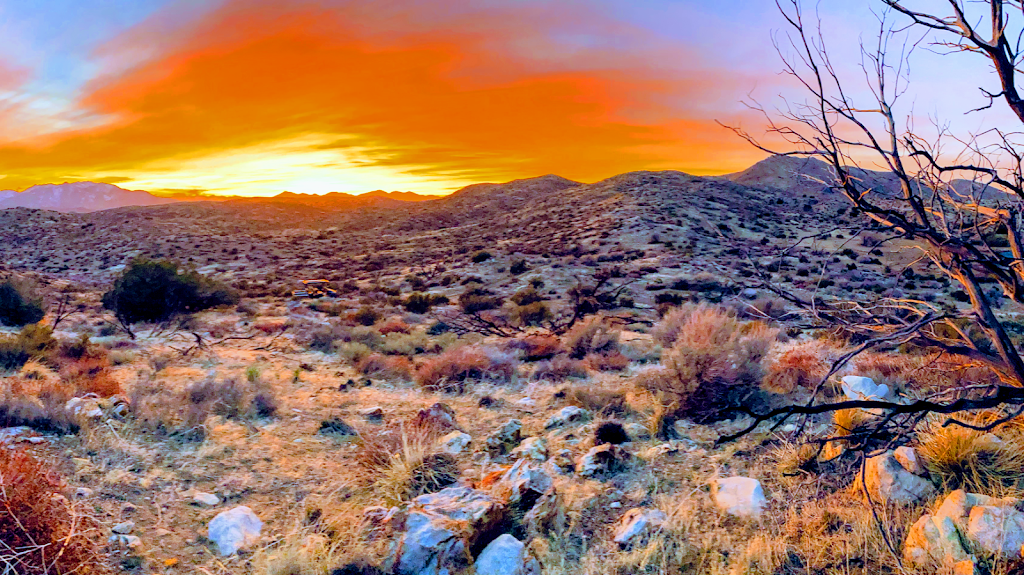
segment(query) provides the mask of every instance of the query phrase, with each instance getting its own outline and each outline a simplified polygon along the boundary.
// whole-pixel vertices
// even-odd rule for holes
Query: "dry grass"
[[[566,355],[559,355],[550,359],[537,362],[534,367],[531,377],[537,380],[544,380],[561,381],[568,378],[585,378],[589,375],[586,364],[583,361],[571,358]]]
[[[65,487],[63,480],[53,469],[52,463],[42,461],[24,452],[0,449],[0,544],[0,572],[11,575],[96,575],[110,573],[100,552],[100,532],[97,522],[83,513],[79,506],[71,504],[64,495]]]
[[[358,371],[364,375],[384,378],[386,379],[408,381],[412,379],[413,365],[411,360],[404,356],[388,356],[377,353],[373,353],[361,359],[356,366]]]
[[[443,432],[435,425],[418,425],[413,422],[363,436],[358,455],[359,462],[369,478],[369,487],[375,497],[382,499],[389,506],[410,500],[419,495],[440,490],[458,479],[458,464],[454,457],[437,451],[437,442]]]
[[[1004,495],[1007,490],[1020,491],[1024,486],[1021,472],[1024,467],[1024,438],[1018,429],[1008,428],[1000,436],[955,425],[942,426],[946,419],[944,415],[934,420],[918,434],[918,451],[930,473],[948,490],[960,488],[973,492],[997,495]],[[994,419],[994,415],[980,413],[965,422],[975,426],[984,425]]]
[[[42,366],[36,366],[37,370],[28,371],[29,377],[15,377],[0,379],[0,427],[17,426],[25,425],[42,431],[65,432],[78,430],[78,423],[68,412],[65,407],[66,403],[74,397],[74,388],[56,377]]]
[[[814,340],[791,348],[782,353],[768,366],[767,373],[762,383],[764,388],[777,393],[790,393],[799,388],[815,387],[827,373],[830,367],[825,343],[818,340]]]

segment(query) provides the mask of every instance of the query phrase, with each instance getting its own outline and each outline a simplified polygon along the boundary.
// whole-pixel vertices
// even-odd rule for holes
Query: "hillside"
[[[126,190],[112,184],[88,182],[35,185],[17,194],[0,195],[0,210],[10,208],[27,208],[49,210],[64,212],[91,212],[130,206],[148,206],[175,203],[175,199],[155,196],[144,191]]]

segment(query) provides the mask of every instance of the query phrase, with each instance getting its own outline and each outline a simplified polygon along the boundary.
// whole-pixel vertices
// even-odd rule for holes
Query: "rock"
[[[746,299],[755,299],[758,294],[757,290],[753,288],[747,288],[741,291],[741,296]]]
[[[588,411],[576,406],[568,406],[563,408],[556,414],[549,419],[545,427],[547,429],[552,429],[566,426],[572,424],[581,423],[590,419],[591,415]]]
[[[341,419],[337,417],[333,417],[322,421],[318,430],[318,434],[329,434],[341,437],[349,437],[358,435],[358,431]]]
[[[957,490],[949,493],[933,514],[925,514],[910,527],[904,546],[904,560],[918,569],[943,570],[952,570],[956,573],[973,573],[974,558],[967,549],[975,549],[1001,557],[1019,558],[1024,540],[1024,514],[1017,509],[1018,501],[1009,498],[1001,499]]]
[[[432,428],[440,431],[457,430],[458,426],[456,422],[456,412],[449,406],[442,403],[435,403],[430,408],[419,411],[413,423],[414,426],[422,428]]]
[[[143,545],[141,538],[133,535],[119,534],[113,534],[108,539],[108,544],[115,549],[136,552],[142,549]]]
[[[531,535],[562,534],[568,527],[569,521],[564,503],[558,493],[553,489],[545,493],[535,502],[533,506],[523,517],[522,523]]]
[[[584,477],[599,478],[604,478],[624,471],[630,467],[632,455],[620,447],[614,444],[604,444],[591,449],[577,461],[576,469],[578,474]]]
[[[125,521],[117,524],[111,528],[112,533],[117,534],[121,534],[126,535],[131,533],[135,526],[135,523],[132,521]]]
[[[757,479],[736,476],[715,480],[712,484],[712,497],[717,507],[727,513],[738,517],[749,518],[759,517],[767,503],[761,484]]]
[[[474,565],[475,575],[540,575],[540,564],[528,552],[524,544],[511,535],[503,534],[487,545],[480,554]]]
[[[74,416],[79,416],[94,419],[98,419],[103,417],[103,411],[99,403],[98,397],[93,394],[88,394],[93,396],[75,397],[66,402],[65,407],[65,411]]]
[[[9,443],[14,443],[20,441],[24,441],[26,438],[35,434],[34,430],[26,426],[18,426],[14,427],[10,427],[0,428],[0,444]]]
[[[373,406],[362,410],[358,413],[368,421],[376,423],[382,421],[384,416],[384,411],[382,407],[378,406]]]
[[[1012,506],[1002,506],[980,505],[971,508],[967,526],[966,534],[976,550],[1001,558],[1021,559],[1024,545],[1024,513]]]
[[[193,496],[193,502],[200,505],[211,506],[219,505],[221,502],[220,498],[214,494],[202,492],[196,492]]]
[[[637,423],[629,423],[625,425],[625,430],[632,439],[636,441],[641,441],[651,439],[652,436],[647,426]]]
[[[505,509],[496,499],[485,493],[464,487],[451,487],[438,492],[417,497],[410,505],[405,523],[405,532],[391,560],[393,571],[400,575],[437,575],[470,566],[470,549],[500,524],[504,517]]]
[[[218,546],[219,553],[223,556],[229,556],[246,547],[258,542],[263,523],[248,506],[239,506],[227,511],[221,512],[211,520],[208,526],[208,538]]]
[[[528,397],[524,397],[516,401],[516,404],[521,405],[525,407],[532,407],[536,406],[536,401],[532,398]]]
[[[540,462],[543,462],[547,460],[548,453],[546,441],[542,438],[535,437],[531,437],[526,439],[517,447],[512,452],[512,456],[520,459],[524,458]]]
[[[620,520],[614,534],[614,542],[623,547],[627,547],[649,533],[654,529],[661,527],[667,519],[666,514],[660,510],[645,508],[635,508],[627,511]]]
[[[86,487],[78,487],[75,492],[75,498],[88,498],[94,496],[94,490],[90,488]]]
[[[877,501],[909,504],[917,502],[929,497],[935,493],[935,488],[931,482],[908,471],[903,467],[891,452],[867,459],[865,466],[864,486],[872,499]]]
[[[927,472],[924,466],[921,462],[914,448],[907,446],[902,446],[893,451],[893,455],[903,468],[914,475],[924,476]]]
[[[472,437],[465,433],[458,431],[453,431],[438,440],[439,447],[445,453],[452,455],[458,455],[467,449],[470,445],[472,441]]]
[[[884,384],[877,384],[870,378],[866,377],[849,375],[842,378],[842,383],[841,387],[844,394],[851,400],[885,400],[889,394],[889,387]]]
[[[516,419],[512,419],[484,440],[489,454],[497,456],[506,454],[513,450],[521,441],[522,422]]]
[[[562,474],[573,474],[576,470],[576,464],[572,457],[572,452],[563,448],[545,463],[546,468],[553,473]]]
[[[507,471],[495,485],[492,491],[507,500],[510,505],[522,511],[526,511],[546,492],[553,487],[553,479],[543,471],[539,463],[529,459],[521,459]]]

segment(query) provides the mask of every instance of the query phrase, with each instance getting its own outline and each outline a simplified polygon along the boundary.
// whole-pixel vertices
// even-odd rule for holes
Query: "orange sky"
[[[739,119],[735,101],[762,78],[709,67],[684,43],[654,36],[578,3],[515,5],[460,12],[444,2],[227,1],[214,10],[185,13],[173,3],[103,42],[88,55],[97,71],[78,87],[66,108],[52,113],[31,112],[31,91],[0,102],[0,189],[21,189],[37,183],[91,179],[163,193],[208,190],[213,193],[265,195],[280,192],[361,192],[380,188],[439,193],[476,181],[495,181],[553,173],[585,182],[636,169],[679,169],[702,174],[740,170],[763,156],[712,121]],[[15,92],[30,82],[30,72],[11,63],[0,67],[0,91]]]

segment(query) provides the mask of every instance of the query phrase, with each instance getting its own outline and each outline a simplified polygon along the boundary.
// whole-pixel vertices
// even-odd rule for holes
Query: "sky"
[[[697,174],[719,174],[742,170],[765,156],[715,121],[758,132],[764,122],[741,104],[746,97],[770,100],[793,89],[772,46],[772,34],[785,24],[770,0],[35,0],[0,0],[0,189],[22,190],[34,184],[92,180],[165,195],[363,192],[379,189],[443,194],[471,183],[555,174],[587,183],[632,170],[679,170]],[[998,109],[964,119],[963,110],[978,102],[978,93],[963,88],[974,71],[964,61],[925,54],[915,68],[914,113],[950,117],[964,127],[1000,115]],[[818,5],[835,51],[856,61],[857,40],[874,32],[876,0],[821,0]]]

